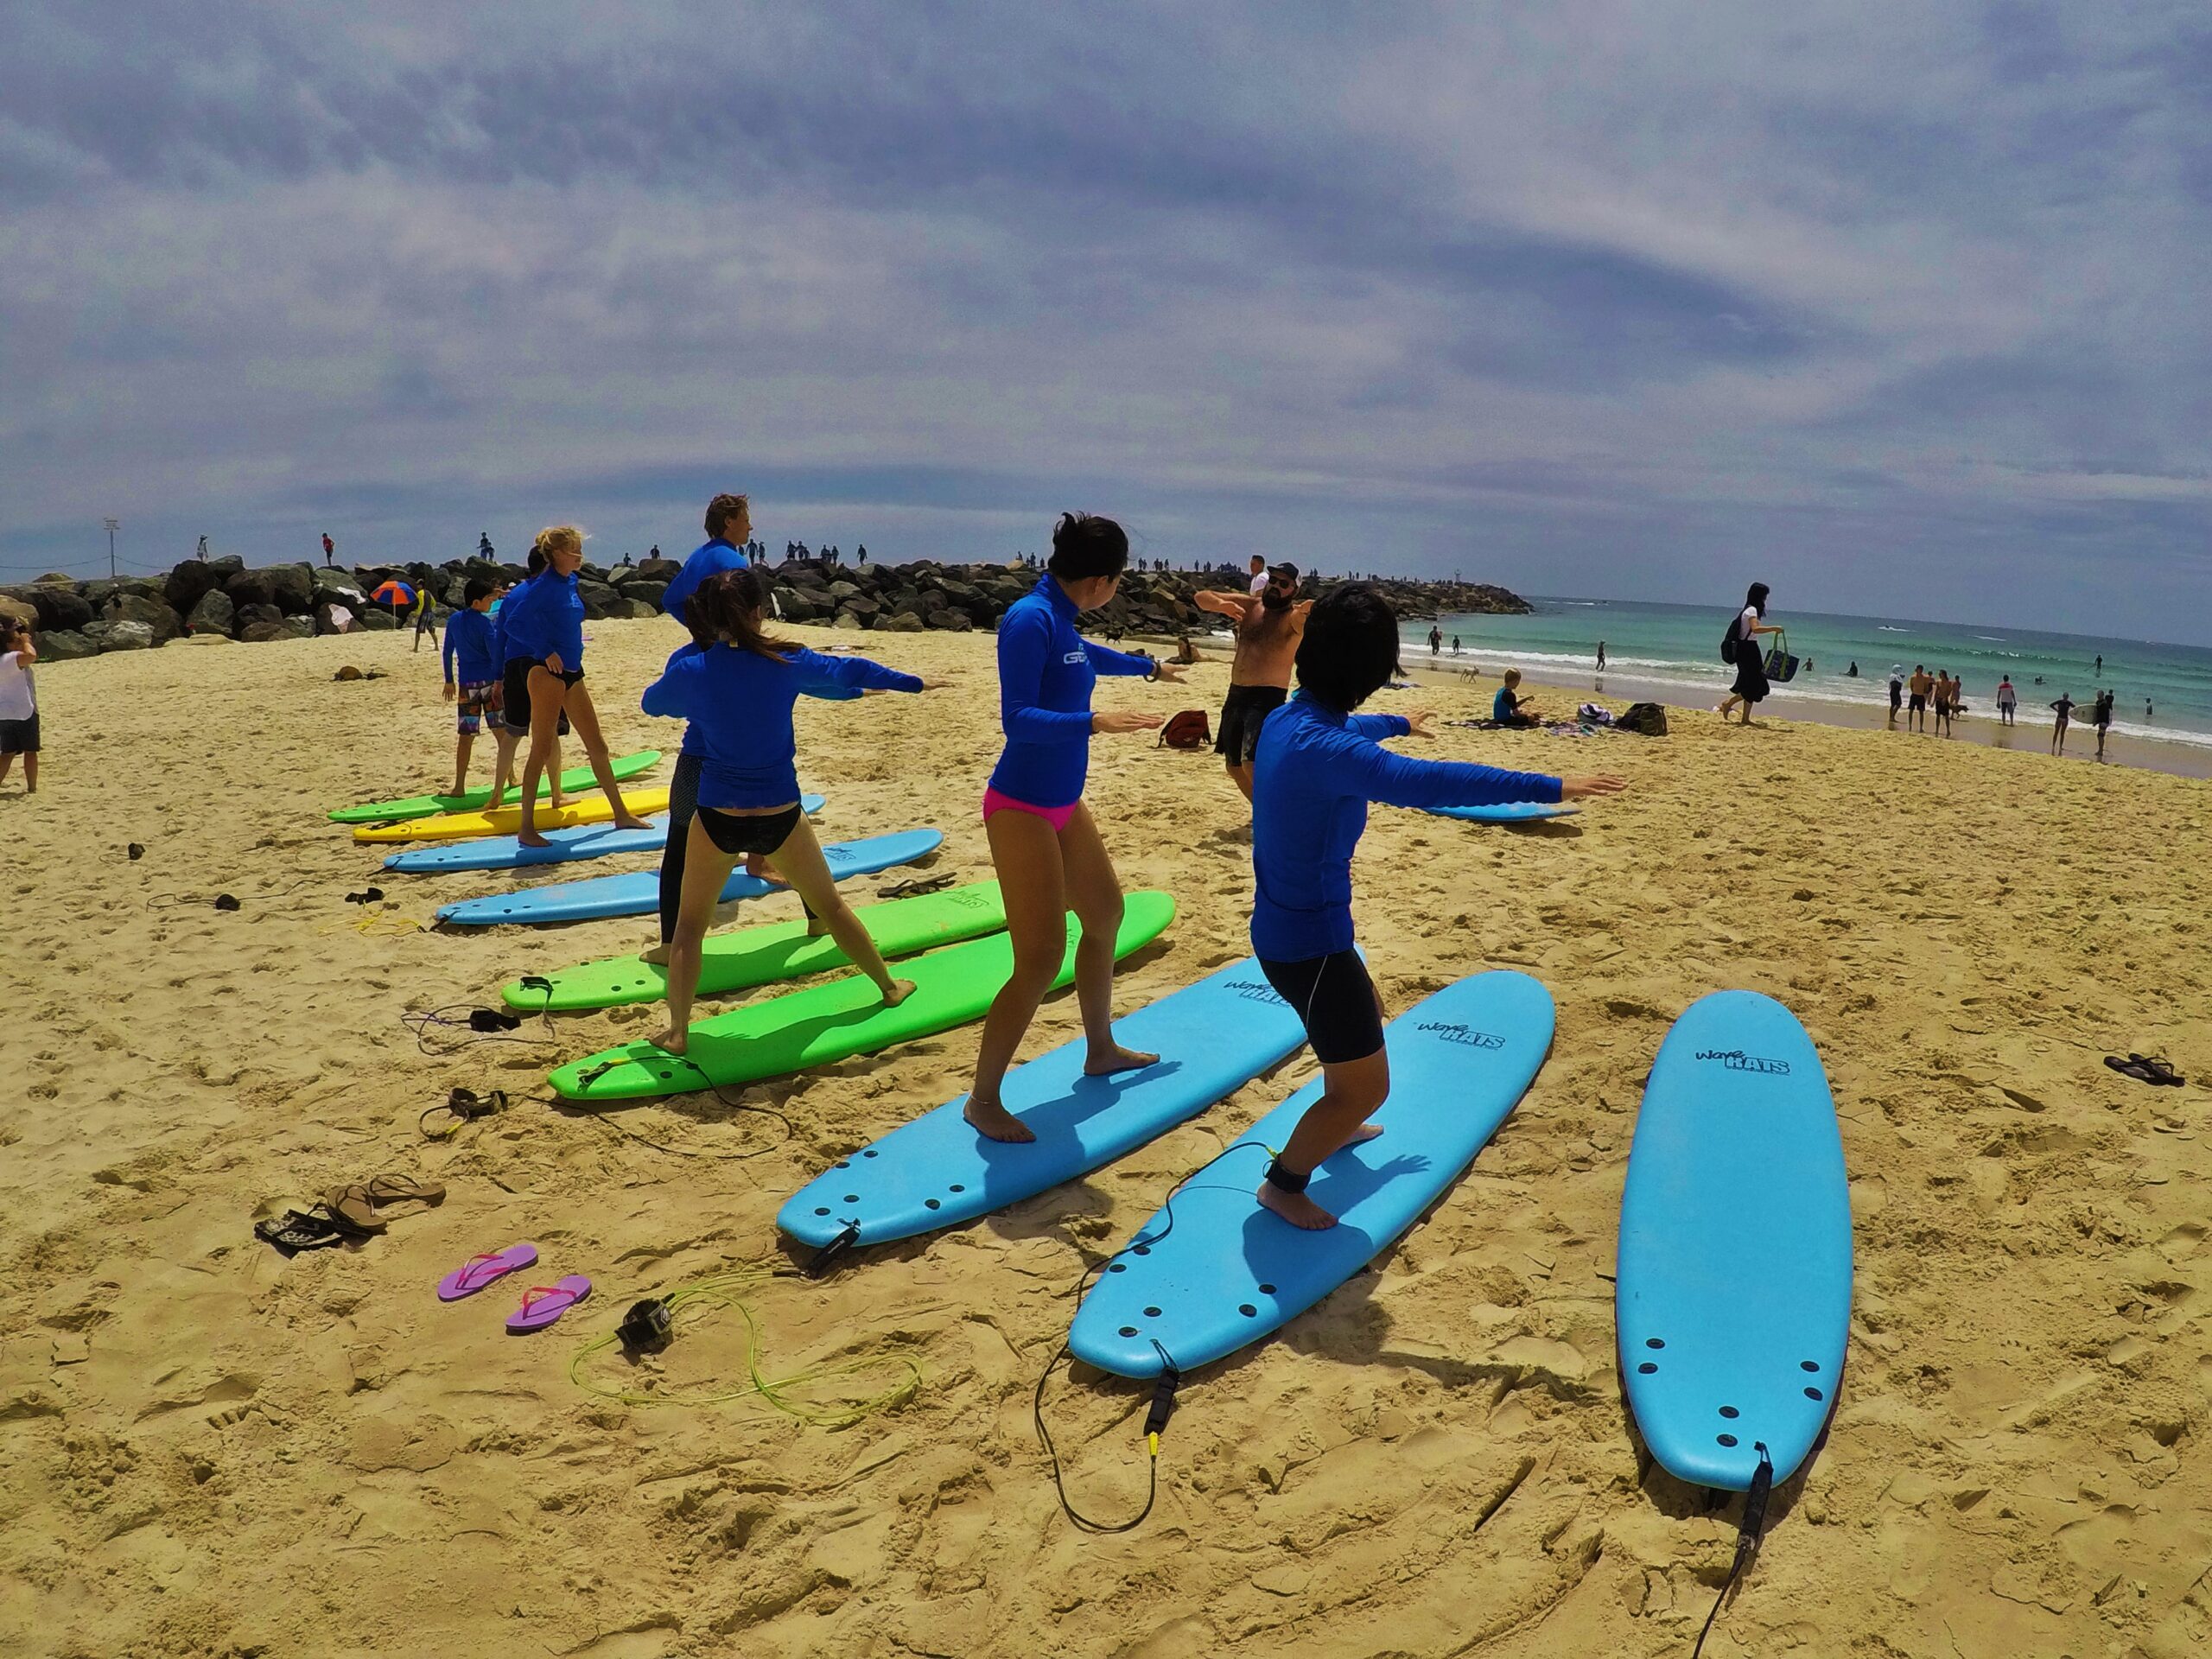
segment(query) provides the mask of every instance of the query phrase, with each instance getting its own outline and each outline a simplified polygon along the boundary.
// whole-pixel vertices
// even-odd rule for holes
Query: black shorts
[[[1287,700],[1287,689],[1272,686],[1230,684],[1223,705],[1215,748],[1232,767],[1251,765],[1262,724],[1268,714]]]
[[[1356,950],[1343,950],[1319,957],[1294,962],[1259,961],[1263,974],[1275,991],[1300,1014],[1316,1058],[1325,1064],[1338,1064],[1365,1058],[1383,1047],[1382,1025],[1376,995],[1364,964]]]
[[[1925,694],[1914,694],[1910,697],[1909,712],[1925,712],[1927,706],[1927,699]]]
[[[697,809],[696,820],[715,846],[725,855],[772,854],[790,836],[800,816],[801,807],[796,804],[788,808],[764,814],[738,814],[702,806]]]
[[[506,662],[503,671],[502,719],[508,731],[526,735],[530,730],[531,707],[529,683],[530,671],[542,664],[533,659],[517,658]],[[561,674],[564,685],[572,686],[583,678],[582,670],[571,670]],[[560,716],[556,734],[567,737],[571,728],[565,709]]]
[[[0,754],[37,753],[41,751],[39,713],[35,710],[29,718],[19,720],[0,720]]]

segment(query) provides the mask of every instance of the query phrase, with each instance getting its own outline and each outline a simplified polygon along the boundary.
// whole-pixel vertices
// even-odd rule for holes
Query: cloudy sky
[[[690,547],[709,493],[748,489],[763,538],[868,543],[874,556],[996,556],[1042,544],[1052,513],[1076,505],[1122,516],[1148,555],[1183,560],[1266,550],[1323,568],[1465,574],[1536,592],[1726,602],[1763,576],[1782,605],[2212,641],[2212,22],[2201,6],[1898,3],[1042,5],[480,5],[67,7],[0,0],[0,580],[105,567],[102,515],[122,518],[124,563],[149,569],[188,554],[199,533],[253,563],[303,556],[327,527],[346,556],[448,556],[576,518],[604,554]]]

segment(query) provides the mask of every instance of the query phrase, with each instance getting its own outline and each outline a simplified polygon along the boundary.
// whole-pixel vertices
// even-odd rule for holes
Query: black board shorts
[[[1287,701],[1287,689],[1275,686],[1230,684],[1221,710],[1220,728],[1214,747],[1231,767],[1251,765],[1262,724],[1268,714]]]
[[[28,718],[17,720],[0,720],[0,754],[35,754],[41,752],[40,715],[35,710]]]
[[[696,820],[715,847],[725,855],[772,854],[789,837],[800,816],[801,807],[796,804],[786,809],[762,814],[739,814],[702,806],[696,810]]]
[[[507,661],[503,671],[502,720],[508,731],[526,735],[530,730],[531,710],[529,681],[530,671],[543,664],[535,659],[518,658]],[[573,686],[583,678],[582,670],[571,670],[560,675],[565,685]],[[556,728],[556,735],[568,736],[572,729],[564,709]]]
[[[1347,949],[1319,957],[1291,962],[1260,960],[1260,965],[1271,987],[1300,1014],[1316,1058],[1325,1064],[1340,1064],[1368,1058],[1383,1047],[1382,1024],[1376,995],[1363,962],[1356,950]]]

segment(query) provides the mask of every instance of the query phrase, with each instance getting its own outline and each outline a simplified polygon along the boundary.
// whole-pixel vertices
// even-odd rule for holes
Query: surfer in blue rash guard
[[[1160,1057],[1121,1047],[1111,1029],[1111,988],[1123,899],[1115,868],[1083,797],[1090,734],[1156,729],[1161,715],[1135,711],[1092,714],[1091,693],[1099,675],[1180,680],[1174,666],[1084,641],[1076,631],[1079,613],[1110,603],[1129,558],[1127,533],[1112,519],[1070,512],[1055,524],[1051,559],[1031,594],[1012,605],[999,623],[997,652],[1005,746],[982,798],[982,816],[1001,890],[1014,957],[1013,970],[987,1013],[965,1118],[981,1135],[1002,1142],[1027,1142],[1036,1137],[999,1099],[1003,1076],[1065,957],[1067,911],[1075,911],[1081,926],[1074,980],[1088,1046],[1085,1074],[1103,1076],[1150,1065]]]
[[[1351,862],[1372,800],[1414,809],[1567,799],[1614,793],[1625,785],[1611,776],[1558,777],[1402,756],[1380,747],[1382,738],[1429,734],[1429,714],[1358,715],[1352,711],[1399,673],[1397,622],[1385,599],[1358,582],[1337,588],[1314,603],[1295,659],[1299,693],[1265,719],[1254,761],[1253,861],[1257,882],[1250,937],[1265,977],[1300,1015],[1325,1077],[1325,1094],[1303,1115],[1257,1191],[1260,1203],[1289,1224],[1313,1230],[1333,1226],[1337,1218],[1305,1194],[1313,1171],[1344,1145],[1382,1133],[1366,1122],[1389,1094],[1380,997],[1354,944]]]
[[[826,657],[765,634],[760,621],[767,583],[749,567],[712,575],[689,598],[688,620],[711,644],[679,649],[641,701],[646,714],[687,718],[700,739],[701,766],[677,926],[666,970],[671,1027],[654,1040],[669,1053],[683,1053],[705,937],[718,897],[738,859],[750,853],[767,854],[844,952],[880,988],[886,1006],[896,1006],[914,988],[911,981],[894,980],[868,932],[840,896],[799,799],[791,712],[796,698],[817,686],[921,692],[937,684],[861,658]]]

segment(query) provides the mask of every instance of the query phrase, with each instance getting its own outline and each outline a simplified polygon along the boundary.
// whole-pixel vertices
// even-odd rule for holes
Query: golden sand
[[[777,1253],[773,1211],[823,1164],[965,1087],[975,1028],[744,1092],[794,1128],[706,1095],[593,1118],[532,1099],[550,1064],[639,1034],[657,1007],[570,1019],[437,1058],[419,1053],[404,1012],[485,1001],[509,976],[638,947],[649,919],[446,936],[405,925],[503,877],[391,878],[324,810],[441,785],[452,743],[434,658],[391,634],[253,646],[183,645],[40,670],[48,751],[39,798],[0,791],[7,1077],[0,1103],[0,1653],[80,1656],[1087,1656],[1684,1655],[1732,1554],[1733,1522],[1659,1474],[1640,1484],[1615,1370],[1610,1281],[1617,1211],[1643,1076],[1671,1019],[1706,990],[1748,986],[1786,1000],[1821,1046],[1841,1114],[1858,1227],[1855,1321],[1838,1419],[1808,1474],[1779,1493],[1764,1550],[1707,1653],[2187,1656],[2212,1643],[2212,1467],[2202,1447],[2212,1370],[2201,1089],[2152,1090],[2099,1063],[2132,1048],[2212,1074],[2202,953],[2209,795],[2191,780],[1783,721],[1746,732],[1683,715],[1666,741],[1446,732],[1421,753],[1551,770],[1618,769],[1635,785],[1566,825],[1506,832],[1377,808],[1358,866],[1361,933],[1394,1010],[1465,973],[1507,963],[1541,976],[1558,1001],[1554,1057],[1474,1169],[1376,1267],[1271,1340],[1191,1378],[1165,1444],[1157,1510],[1128,1536],[1084,1537],[1063,1519],[1030,1423],[1031,1389],[1065,1332],[1078,1273],[1150,1215],[1176,1180],[1313,1073],[1304,1056],[1121,1162],[974,1226],[867,1254],[823,1283],[778,1278],[750,1297],[770,1375],[845,1357],[910,1357],[925,1378],[910,1403],[827,1430],[748,1402],[624,1406],[571,1382],[570,1356],[638,1297]],[[976,807],[998,741],[988,638],[880,635],[868,648],[957,689],[800,709],[801,776],[827,796],[825,839],[932,823],[948,836],[933,868],[988,874]],[[1122,976],[1123,1007],[1167,992],[1246,951],[1249,839],[1216,760],[1099,738],[1090,795],[1127,884],[1171,889],[1181,916]],[[1141,1389],[1061,1375],[1047,1403],[1082,1505],[1124,1515],[1142,1497]],[[253,1219],[388,1169],[442,1179],[450,1196],[368,1244],[283,1257],[250,1236]],[[617,749],[676,744],[634,702],[672,643],[666,623],[595,623],[591,665]],[[601,1354],[585,1374],[609,1388],[667,1394],[744,1382],[745,1323],[724,1310],[639,1370]],[[531,1274],[451,1306],[432,1287],[467,1256],[522,1239],[542,1252]],[[521,1283],[592,1277],[594,1297],[538,1337],[503,1332]],[[455,1084],[514,1094],[511,1111],[429,1145],[416,1119]],[[1109,683],[1101,707],[1217,708],[1226,670],[1212,664],[1187,688]],[[1047,1003],[1025,1055],[1076,1032],[1065,994]],[[1421,692],[1447,718],[1486,709],[1485,686]],[[808,1393],[821,1402],[897,1380],[888,1366]],[[376,880],[392,902],[372,915],[340,899]],[[334,683],[346,661],[389,677]]]

